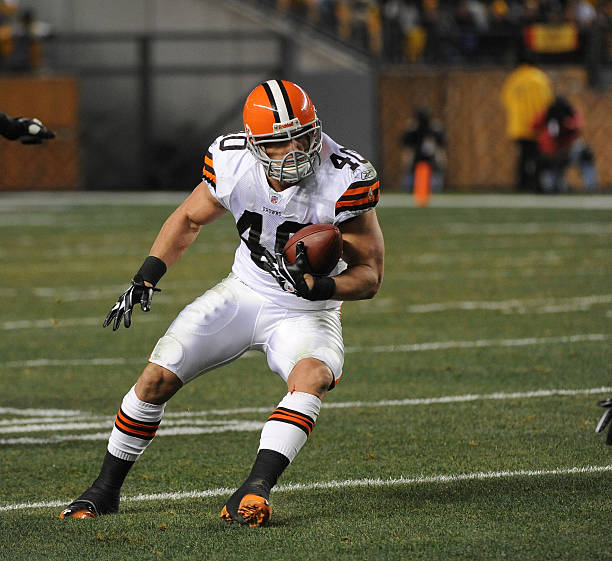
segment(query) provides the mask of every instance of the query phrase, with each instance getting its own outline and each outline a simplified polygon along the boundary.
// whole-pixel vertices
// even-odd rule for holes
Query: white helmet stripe
[[[279,122],[286,122],[291,120],[290,113],[292,113],[291,108],[287,106],[287,104],[284,97],[280,86],[277,80],[270,80],[266,82],[266,83],[270,89],[275,104],[278,111],[279,117]]]

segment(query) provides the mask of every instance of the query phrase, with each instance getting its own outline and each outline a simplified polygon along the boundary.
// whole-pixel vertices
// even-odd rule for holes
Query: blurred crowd
[[[50,25],[37,19],[32,9],[20,9],[18,0],[0,0],[0,70],[12,72],[32,72],[39,68],[42,62],[42,47],[44,39],[50,35],[51,31]]]
[[[389,62],[471,62],[475,60],[505,62],[525,27],[533,24],[570,25],[578,34],[595,26],[612,29],[612,0],[372,0],[261,0],[275,3],[281,13],[290,14],[330,33],[342,41],[358,47]]]

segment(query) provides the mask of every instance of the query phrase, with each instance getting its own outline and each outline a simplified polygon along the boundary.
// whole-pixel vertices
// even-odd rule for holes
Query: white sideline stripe
[[[578,297],[557,298],[514,299],[498,301],[455,301],[435,303],[407,305],[404,309],[411,314],[438,312],[458,309],[467,311],[476,310],[488,310],[522,314],[531,313],[553,313],[567,311],[584,311],[596,304],[606,304],[612,302],[612,294],[603,294]],[[83,318],[59,318],[7,321],[0,323],[0,330],[33,329],[90,326],[102,326],[102,320],[98,317]],[[374,308],[371,313],[392,312],[398,312],[398,305],[391,299],[374,301],[374,306],[360,306],[359,312],[368,311],[370,307]],[[138,321],[160,321],[167,322],[167,318],[159,317],[144,316]]]
[[[517,339],[499,339],[464,341],[452,341],[432,342],[404,345],[367,346],[368,347],[356,346],[345,348],[345,353],[351,353],[368,352],[372,353],[391,352],[412,352],[461,348],[477,348],[497,346],[521,346],[545,344],[566,343],[589,341],[604,341],[612,337],[612,334],[602,334],[579,334],[567,336]],[[8,368],[25,367],[62,366],[76,366],[121,365],[139,363],[143,363],[145,359],[109,358],[98,358],[94,359],[37,359],[22,361],[9,361],[3,365]],[[255,352],[246,353],[240,358],[247,358],[260,354]]]
[[[403,486],[442,483],[447,484],[465,481],[479,481],[523,477],[534,477],[587,474],[599,473],[612,471],[612,464],[601,466],[589,466],[551,469],[545,470],[527,470],[465,473],[454,475],[446,475],[402,477],[388,479],[374,478],[305,483],[288,484],[280,485],[274,489],[274,493],[347,488],[370,487]],[[148,501],[161,501],[205,498],[225,496],[233,492],[233,488],[218,488],[208,490],[167,493],[143,494],[122,498],[122,502],[134,503]],[[0,512],[39,508],[54,508],[66,505],[69,500],[54,500],[56,501],[36,502],[1,505]]]
[[[93,191],[67,192],[30,192],[4,193],[0,201],[0,212],[11,212],[25,208],[32,212],[48,213],[50,209],[57,207],[94,206],[102,205],[115,206],[153,206],[178,205],[189,195],[189,191],[163,191],[147,193],[147,197],[143,198],[142,191],[129,192],[103,191]],[[508,193],[495,194],[461,193],[442,193],[433,195],[428,207],[439,208],[544,208],[576,210],[612,210],[612,196],[605,194],[575,194],[548,196]],[[382,195],[378,206],[406,208],[415,206],[413,199],[409,194],[389,192]]]
[[[259,431],[263,428],[264,422],[244,421],[228,425],[203,428],[191,427],[179,427],[167,429],[160,428],[157,432],[157,436],[193,435],[219,433],[233,431],[237,432],[254,431]],[[107,428],[110,429],[105,432],[77,435],[72,435],[54,436],[43,438],[23,437],[11,439],[0,439],[0,445],[41,444],[46,444],[70,441],[87,441],[108,440],[111,426]]]
[[[444,404],[467,402],[482,400],[499,400],[544,397],[557,396],[567,396],[612,393],[612,387],[597,387],[599,388],[538,390],[527,392],[515,392],[509,393],[499,392],[488,394],[472,394],[423,398],[410,398],[399,400],[383,400],[372,402],[361,401],[324,403],[323,408],[330,409],[366,407],[381,407],[415,405]],[[272,406],[193,412],[169,412],[164,415],[163,427],[183,425],[225,425],[228,430],[256,430],[249,428],[243,428],[246,422],[232,419],[223,421],[210,421],[197,419],[197,417],[213,415],[232,415],[248,413],[267,413],[273,410]],[[12,429],[0,429],[0,432],[37,432],[49,430],[68,430],[72,429],[83,430],[91,428],[106,428],[110,429],[114,417],[97,417],[103,419],[105,423],[77,423],[32,425],[26,426],[27,420],[21,419],[0,421],[1,426],[12,426]],[[61,437],[41,438],[21,438],[0,440],[0,444],[45,444],[53,442],[71,440],[99,440],[99,436],[109,433],[99,433],[92,438],[79,438],[79,436],[93,436],[91,435],[66,435]],[[199,429],[194,429],[198,432],[161,428],[157,434],[162,436],[173,434],[179,435],[202,434]],[[179,421],[168,421],[168,417],[184,419]],[[254,426],[264,426],[255,422]],[[207,432],[224,432],[222,431],[203,431]],[[191,419],[185,417],[196,417]]]

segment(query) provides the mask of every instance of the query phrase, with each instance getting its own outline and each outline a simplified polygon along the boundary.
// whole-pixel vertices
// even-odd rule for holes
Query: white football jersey
[[[273,254],[281,252],[291,235],[308,224],[340,224],[373,208],[379,200],[379,180],[373,165],[357,153],[339,145],[323,133],[321,162],[314,173],[280,193],[270,187],[262,164],[255,159],[247,149],[245,133],[237,133],[217,138],[210,147],[204,159],[203,178],[215,199],[234,216],[241,241],[236,251],[232,271],[244,283],[277,305],[292,309],[315,310],[336,308],[342,303],[334,300],[312,302],[283,290],[272,276],[261,266],[264,262],[263,247]],[[342,260],[330,276],[338,274],[347,266]]]

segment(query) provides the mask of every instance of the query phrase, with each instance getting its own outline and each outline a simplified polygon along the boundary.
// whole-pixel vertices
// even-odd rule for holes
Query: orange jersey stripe
[[[367,193],[361,198],[348,201],[339,201],[336,205],[336,209],[341,209],[355,207],[365,205],[369,203],[373,205],[378,199],[377,197],[373,197]]]
[[[205,168],[203,168],[203,176],[206,177],[211,180],[216,184],[216,175],[214,175],[211,173]]]
[[[363,186],[353,187],[346,190],[342,198],[344,198],[348,195],[366,194],[370,192],[370,191],[374,189],[374,185],[364,185],[366,186]]]

